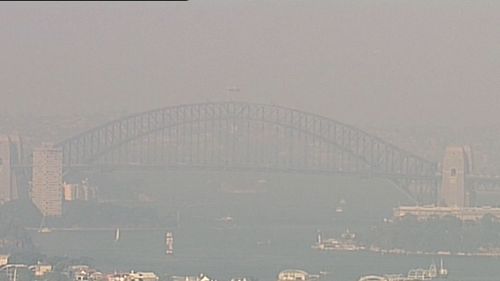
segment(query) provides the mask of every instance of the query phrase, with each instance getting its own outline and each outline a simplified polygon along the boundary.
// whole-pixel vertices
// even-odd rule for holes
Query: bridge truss
[[[63,151],[63,164],[66,169],[75,169],[93,166],[109,167],[174,168],[199,168],[259,170],[322,173],[339,173],[381,177],[389,179],[404,187],[411,186],[437,190],[437,164],[423,159],[363,131],[343,123],[321,116],[280,106],[239,102],[190,104],[168,107],[132,115],[112,121],[65,140],[57,144]]]

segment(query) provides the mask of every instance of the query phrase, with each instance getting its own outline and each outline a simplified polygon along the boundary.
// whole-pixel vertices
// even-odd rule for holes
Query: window
[[[451,176],[455,177],[456,175],[456,169],[454,168],[452,168],[450,172]]]

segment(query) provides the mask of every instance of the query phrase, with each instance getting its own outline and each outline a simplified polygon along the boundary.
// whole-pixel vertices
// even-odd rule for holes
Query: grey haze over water
[[[495,124],[499,117],[500,37],[498,32],[500,7],[499,1],[194,1],[189,2],[153,3],[47,3],[43,5],[31,3],[5,3],[0,6],[0,56],[1,112],[15,114],[63,114],[111,111],[135,112],[173,104],[221,100],[239,100],[279,104],[317,113],[355,125],[407,125],[480,126]]]
[[[1,3],[0,11],[0,133],[10,133],[19,123],[29,145],[37,145],[43,140],[58,141],[105,121],[100,116],[114,116],[174,105],[228,100],[280,105],[328,117],[361,128],[378,128],[373,134],[427,159],[440,162],[445,146],[456,143],[473,145],[481,173],[500,174],[500,146],[498,142],[500,113],[500,1],[211,1],[193,0],[188,2],[76,3]],[[168,172],[162,171],[153,175],[139,174],[140,179],[128,180],[134,172],[91,175],[90,183],[97,185],[108,201],[154,208],[161,217],[171,218],[181,212],[181,224],[131,230],[122,229],[120,243],[114,241],[117,225],[111,225],[105,230],[82,230],[78,224],[46,233],[31,229],[34,243],[48,256],[88,256],[103,270],[153,270],[163,275],[208,273],[224,280],[237,275],[253,275],[264,281],[274,280],[280,270],[296,267],[315,273],[322,271],[332,272],[332,280],[355,280],[364,274],[405,273],[411,268],[428,266],[437,256],[383,256],[372,253],[335,253],[314,251],[311,247],[319,230],[332,237],[341,235],[348,227],[360,233],[384,222],[395,206],[413,203],[389,181],[362,177],[314,176],[304,174]],[[449,257],[445,262],[452,273],[449,280],[495,280],[500,273],[493,258]],[[175,256],[167,257],[164,252],[166,230],[175,234]],[[442,128],[461,131],[444,137],[433,135]],[[384,127],[404,128],[405,132],[383,131]],[[345,200],[346,210],[337,212],[338,205]],[[434,128],[423,134],[412,128]],[[236,222],[228,225],[220,222],[229,217]],[[404,135],[399,143],[393,135]],[[491,201],[498,202],[498,197],[490,196]]]

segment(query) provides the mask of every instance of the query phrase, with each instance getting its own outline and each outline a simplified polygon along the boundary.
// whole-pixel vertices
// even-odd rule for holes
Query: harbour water
[[[324,252],[311,249],[310,244],[313,238],[315,227],[252,227],[208,228],[200,229],[189,227],[181,227],[175,230],[175,253],[172,257],[165,255],[164,230],[122,230],[119,243],[114,243],[114,231],[58,231],[36,234],[36,242],[43,246],[44,251],[52,255],[84,256],[93,258],[96,264],[101,265],[101,269],[106,271],[138,269],[154,271],[162,275],[184,275],[204,273],[224,281],[235,276],[253,276],[264,281],[273,281],[279,271],[289,268],[299,268],[314,273],[322,271],[331,273],[331,280],[357,280],[362,274],[405,273],[414,267],[427,267],[433,260],[428,256],[382,256],[377,254],[362,252]],[[495,258],[463,257],[447,257],[445,262],[450,274],[448,281],[482,280],[497,280],[500,275],[499,260]],[[265,238],[269,243],[260,244]],[[252,238],[248,238],[250,233],[254,234]],[[435,257],[434,262],[438,262],[439,258]]]
[[[384,202],[386,207],[375,210],[367,197],[376,196],[362,191],[371,185],[378,194],[388,183],[372,180],[359,180],[319,177],[254,175],[247,180],[240,175],[231,179],[220,180],[206,185],[203,189],[175,179],[175,175],[167,178],[178,186],[186,186],[185,195],[176,194],[177,201],[165,205],[157,204],[161,210],[180,209],[180,225],[155,228],[132,228],[120,227],[120,240],[116,241],[116,228],[103,229],[55,230],[49,233],[33,233],[34,241],[45,254],[57,256],[90,257],[98,268],[103,271],[137,270],[156,271],[160,276],[173,275],[189,275],[204,273],[219,280],[226,280],[238,276],[251,276],[263,281],[275,280],[277,273],[287,268],[299,268],[311,273],[328,272],[327,280],[353,281],[366,274],[407,273],[410,269],[418,267],[427,268],[432,262],[439,263],[439,257],[421,256],[395,256],[364,252],[344,252],[318,251],[311,248],[319,229],[325,233],[341,233],[348,227],[354,231],[369,227],[378,220],[382,220],[384,214],[389,214],[394,202]],[[447,257],[443,260],[450,273],[448,281],[477,281],[498,280],[500,273],[499,260],[495,258],[467,257]],[[165,255],[165,233],[172,230],[174,238],[174,255]],[[264,187],[253,184],[242,193],[239,187],[266,176]],[[339,213],[335,211],[339,198],[346,198],[345,212]],[[388,188],[395,200],[402,200],[394,189]],[[159,193],[169,194],[168,188],[157,189]],[[230,215],[235,220],[231,221],[219,219]],[[196,178],[207,184],[207,179]]]

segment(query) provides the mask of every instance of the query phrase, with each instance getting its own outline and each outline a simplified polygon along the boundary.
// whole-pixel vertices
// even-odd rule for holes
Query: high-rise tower
[[[63,187],[62,170],[62,150],[51,145],[47,144],[37,148],[33,152],[33,164],[32,187],[31,195],[33,202],[41,212],[43,216],[62,216]]]

